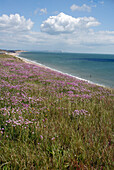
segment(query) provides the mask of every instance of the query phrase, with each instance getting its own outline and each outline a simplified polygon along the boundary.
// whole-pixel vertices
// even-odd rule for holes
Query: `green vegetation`
[[[0,168],[4,170],[15,169],[15,170],[20,169],[61,169],[61,170],[68,169],[78,169],[83,170],[90,169],[113,169],[113,140],[112,136],[113,124],[114,100],[114,93],[113,89],[108,89],[83,81],[53,71],[46,68],[26,63],[15,57],[0,54],[0,59],[0,131]]]

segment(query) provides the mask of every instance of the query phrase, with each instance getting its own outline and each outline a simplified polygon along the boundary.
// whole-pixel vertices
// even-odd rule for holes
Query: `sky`
[[[85,53],[103,53],[114,54],[114,0],[0,0],[0,49],[7,49],[37,51],[60,51],[64,52]]]

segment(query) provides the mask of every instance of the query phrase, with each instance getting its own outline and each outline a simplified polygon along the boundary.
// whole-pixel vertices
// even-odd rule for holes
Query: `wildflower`
[[[40,136],[40,137],[43,141],[43,136],[41,135]]]
[[[55,137],[54,137],[50,140],[55,140]]]
[[[74,116],[75,116],[79,115],[77,116],[81,115],[85,115],[85,116],[89,115],[89,116],[91,115],[87,114],[89,112],[83,109],[80,110],[76,110],[71,114]]]
[[[17,125],[12,125],[12,127],[15,127]]]
[[[69,94],[73,94],[73,91],[68,91]]]

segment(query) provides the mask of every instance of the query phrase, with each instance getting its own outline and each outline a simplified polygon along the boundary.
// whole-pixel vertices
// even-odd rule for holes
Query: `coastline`
[[[18,51],[15,53],[10,53],[7,55],[11,55],[20,59],[25,62],[29,64],[33,64],[37,66],[46,68],[56,72],[60,73],[64,75],[69,76],[76,79],[83,81],[84,81],[93,85],[99,86],[107,89],[114,89],[112,87],[106,86],[102,84],[96,83],[92,81],[78,77],[64,72],[58,70],[47,66],[32,60],[24,58],[19,56],[21,52],[28,52],[26,51],[19,51],[18,53]]]

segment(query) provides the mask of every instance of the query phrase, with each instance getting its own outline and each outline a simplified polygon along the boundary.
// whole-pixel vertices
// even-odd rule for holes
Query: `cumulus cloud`
[[[14,31],[18,32],[16,31],[20,32],[27,31],[31,30],[31,29],[33,25],[33,22],[29,19],[27,20],[23,17],[25,16],[21,16],[18,14],[13,14],[15,15],[11,14],[10,16],[3,14],[5,15],[0,16],[0,31],[7,32],[14,32]]]
[[[110,52],[114,53],[114,48],[113,50],[114,42],[114,30],[110,31],[108,30],[96,31],[92,28],[91,27],[99,25],[99,22],[93,17],[85,17],[75,18],[71,16],[60,13],[59,15],[50,17],[45,21],[41,24],[43,24],[41,28],[43,32],[32,31],[32,27],[33,23],[31,20],[27,20],[23,17],[22,17],[18,14],[8,16],[3,14],[0,18],[0,47],[2,48],[15,49],[36,50],[58,50],[76,52],[105,52],[103,51],[111,53]],[[109,48],[104,48],[107,46]],[[62,33],[61,35],[59,34]]]
[[[100,24],[94,17],[83,17],[75,18],[71,16],[67,15],[63,13],[61,13],[56,16],[51,16],[41,24],[41,30],[42,32],[46,32],[50,34],[54,34],[67,33],[71,33],[81,29],[88,29],[90,27],[96,26]]]
[[[80,11],[85,11],[90,12],[91,11],[91,7],[85,4],[84,4],[81,6],[79,6],[75,4],[74,4],[69,8],[73,11],[77,11],[75,10]]]

